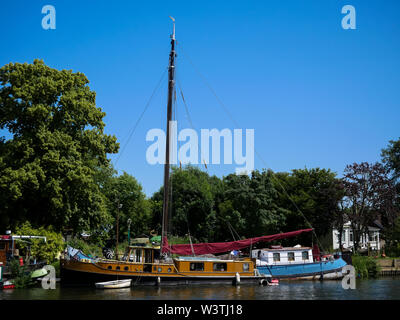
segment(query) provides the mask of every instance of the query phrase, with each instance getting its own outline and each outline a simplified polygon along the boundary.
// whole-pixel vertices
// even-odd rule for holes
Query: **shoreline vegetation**
[[[352,258],[352,264],[355,269],[357,278],[366,279],[377,278],[379,275],[380,267],[376,258],[369,256],[365,256],[353,255]]]

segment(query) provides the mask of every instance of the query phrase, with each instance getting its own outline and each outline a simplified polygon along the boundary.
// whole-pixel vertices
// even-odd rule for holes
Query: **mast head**
[[[171,16],[168,17],[173,21],[173,34],[171,35],[171,39],[174,40],[175,40],[175,19]]]

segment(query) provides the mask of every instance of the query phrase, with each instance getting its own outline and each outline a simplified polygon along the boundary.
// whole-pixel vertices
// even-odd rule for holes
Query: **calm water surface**
[[[355,290],[344,290],[341,285],[341,281],[294,281],[290,282],[282,281],[279,286],[242,285],[237,287],[229,285],[220,285],[208,286],[204,285],[167,287],[138,287],[110,290],[100,290],[92,288],[60,288],[58,283],[56,290],[45,290],[40,288],[5,290],[0,292],[0,299],[14,299],[57,300],[62,299],[87,300],[112,300],[116,299],[125,300],[177,299],[210,300],[214,299],[227,300],[235,299],[250,300],[295,300],[324,299],[345,300],[349,299],[394,300],[400,300],[400,278],[381,278],[373,280],[357,280]]]

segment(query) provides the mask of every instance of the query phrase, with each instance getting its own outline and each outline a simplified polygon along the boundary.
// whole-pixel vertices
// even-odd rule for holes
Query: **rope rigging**
[[[180,46],[183,57],[188,60],[190,64],[196,72],[203,82],[209,89],[216,99],[221,108],[222,108],[234,125],[240,128],[240,126],[229,111],[228,109],[216,93],[211,85],[195,66],[191,59],[187,55],[182,48],[182,43]],[[312,229],[312,233],[315,237],[319,246],[323,249],[323,248],[316,234],[314,229],[309,221],[305,216],[296,203],[279,180],[273,175],[271,175],[272,179],[279,185],[283,192],[294,206],[297,211],[304,219],[307,225]],[[268,166],[257,150],[253,150],[262,163],[267,167]],[[182,93],[182,98],[186,107],[186,103],[184,99]]]
[[[118,162],[125,150],[130,141],[138,126],[149,106],[153,98],[160,87],[167,71],[167,69],[165,69],[160,79],[154,89],[151,95],[142,112],[137,120],[135,124],[132,128],[130,132],[127,140],[125,144],[114,163],[114,166],[116,166]]]

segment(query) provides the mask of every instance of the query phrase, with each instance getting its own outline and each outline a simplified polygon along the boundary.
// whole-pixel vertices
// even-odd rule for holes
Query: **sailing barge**
[[[309,231],[313,229],[304,229],[296,231],[241,240],[228,242],[168,245],[167,236],[163,238],[161,251],[158,247],[146,246],[129,246],[121,260],[101,259],[94,259],[87,256],[80,251],[69,247],[61,260],[61,281],[65,284],[92,284],[102,281],[109,281],[117,279],[132,279],[132,285],[141,284],[160,285],[205,283],[209,284],[225,282],[236,284],[243,283],[254,283],[273,284],[271,275],[261,273],[256,267],[256,258],[246,257],[242,258],[222,259],[217,256],[211,257],[204,257],[206,255],[230,252],[250,247],[260,242],[269,242],[296,236]],[[166,257],[172,254],[176,255],[175,259]]]
[[[102,259],[94,259],[87,256],[78,250],[69,247],[61,261],[61,283],[66,284],[75,284],[79,285],[88,284],[94,285],[96,282],[117,280],[132,279],[132,285],[139,284],[162,285],[167,284],[218,283],[222,282],[243,283],[254,283],[273,284],[273,277],[282,275],[275,272],[271,273],[271,266],[265,266],[259,263],[259,257],[251,257],[224,259],[214,256],[210,257],[205,255],[224,253],[251,247],[259,242],[267,242],[296,236],[304,232],[309,232],[314,229],[308,229],[230,242],[193,244],[168,245],[168,208],[170,196],[169,178],[170,170],[170,124],[172,116],[173,96],[175,81],[175,24],[173,24],[173,33],[171,37],[171,49],[169,57],[168,80],[167,127],[166,142],[166,159],[164,167],[164,188],[161,248],[149,246],[129,246],[122,260]],[[290,263],[285,270],[290,269],[289,276],[293,275],[294,265]],[[334,269],[339,268],[335,263]],[[319,275],[322,271],[317,269]],[[274,266],[274,271],[279,269]],[[175,254],[175,258],[170,257]]]
[[[171,48],[169,57],[168,82],[167,125],[165,165],[164,166],[164,193],[161,250],[150,247],[130,246],[125,255],[125,261],[105,259],[92,259],[86,256],[81,252],[76,252],[71,247],[61,260],[61,283],[73,283],[80,284],[119,279],[133,279],[134,284],[141,283],[159,284],[170,283],[186,283],[232,281],[237,282],[258,281],[266,278],[258,273],[251,258],[246,258],[238,260],[224,260],[216,258],[196,257],[179,257],[172,259],[165,241],[168,234],[168,204],[170,193],[169,183],[170,163],[170,123],[172,119],[173,97],[175,82],[175,42],[175,23],[173,23],[173,33],[171,37]]]
[[[259,274],[254,267],[254,263],[250,258],[246,258],[238,260],[224,260],[216,258],[200,257],[179,257],[168,260],[159,260],[154,258],[159,254],[159,249],[149,247],[129,246],[125,256],[127,261],[112,260],[106,259],[93,259],[86,256],[80,252],[72,256],[67,253],[65,258],[61,260],[61,280],[63,284],[74,284],[78,285],[91,284],[102,281],[109,281],[117,279],[132,279],[132,285],[142,284],[155,285],[173,285],[178,284],[213,283],[228,282],[232,283],[251,282],[256,282],[267,278]]]

